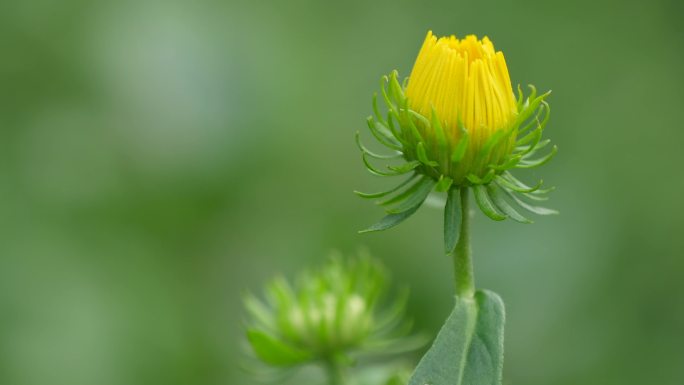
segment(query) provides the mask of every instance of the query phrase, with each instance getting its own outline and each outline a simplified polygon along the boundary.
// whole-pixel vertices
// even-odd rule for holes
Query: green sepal
[[[311,353],[286,344],[280,340],[271,336],[264,332],[254,329],[249,329],[247,332],[247,337],[255,353],[262,361],[275,366],[290,366],[308,361],[312,358]]]
[[[377,93],[376,91],[373,95],[372,102],[372,108],[374,112],[375,116],[381,123],[386,124],[388,123],[384,120],[382,113],[381,115],[378,105],[377,98]]]
[[[378,154],[370,150],[363,145],[360,139],[360,133],[358,130],[355,135],[355,139],[357,146],[361,152],[366,154],[371,157],[382,160],[393,159],[403,156],[404,155],[400,152],[390,155],[384,155]]]
[[[425,177],[417,183],[415,191],[399,204],[392,208],[386,209],[386,212],[390,214],[397,214],[414,209],[416,206],[420,206],[422,204],[433,189],[436,183],[432,178]]]
[[[454,164],[458,164],[463,158],[468,148],[469,142],[469,134],[462,121],[459,116],[457,119],[457,124],[461,133],[461,136],[452,153],[451,158],[451,162]]]
[[[386,206],[391,205],[405,200],[415,193],[418,188],[421,184],[422,181],[428,177],[424,176],[420,176],[416,181],[416,182],[411,185],[400,193],[392,197],[389,197],[383,200],[377,202],[375,203],[379,205]]]
[[[411,171],[414,167],[409,169],[405,171],[401,171],[404,169],[393,169],[389,172],[381,171],[376,168],[368,161],[366,153],[362,153],[362,159],[364,164],[369,172],[375,175],[380,176],[396,176],[404,174]]]
[[[519,194],[531,200],[540,201],[546,201],[550,198],[548,196],[535,194],[531,193],[521,193]]]
[[[383,197],[397,191],[406,185],[410,182],[415,179],[416,175],[417,174],[413,174],[413,175],[398,185],[391,189],[386,191],[374,193],[365,193],[358,191],[354,191],[355,194],[362,198],[371,199]]]
[[[401,213],[395,214],[389,214],[384,217],[378,222],[374,224],[366,229],[359,231],[359,233],[363,233],[379,231],[385,230],[394,227],[402,222],[407,219],[417,211],[420,206],[421,205],[417,205],[410,210],[405,211]]]
[[[420,141],[416,147],[416,154],[418,158],[419,161],[423,164],[428,166],[433,167],[437,166],[439,164],[435,161],[432,161],[428,158],[424,143]]]
[[[399,166],[388,166],[389,169],[399,174],[399,175],[404,174],[413,170],[421,165],[421,161],[413,160],[415,161],[411,161]]]
[[[388,129],[401,147],[402,147],[402,151],[403,153],[403,148],[405,148],[407,144],[404,139],[402,134],[400,130],[397,129],[394,123],[394,121],[396,118],[392,113],[391,111],[388,111],[387,116],[387,125]]]
[[[457,297],[455,307],[441,329],[432,346],[421,360],[410,380],[408,385],[500,385],[502,380],[503,362],[503,346],[505,315],[504,303],[496,293],[479,289],[472,298]]]
[[[488,184],[496,175],[495,171],[497,171],[492,168],[490,168],[483,178],[481,178],[474,174],[470,174],[466,176],[466,179],[472,183],[474,185],[481,185]]]
[[[387,147],[397,151],[401,151],[402,147],[400,143],[396,140],[390,130],[385,127],[380,123],[375,121],[371,115],[367,119],[367,124],[371,133],[378,141],[378,142]]]
[[[437,139],[438,144],[442,150],[446,149],[447,145],[447,140],[445,132],[440,122],[437,114],[433,106],[432,108],[431,113],[431,126],[434,132]]]
[[[555,215],[560,213],[556,210],[543,207],[535,206],[531,205],[517,197],[515,193],[508,191],[504,189],[504,192],[517,204],[522,208],[532,213],[539,215]]]
[[[542,136],[542,128],[538,127],[525,136],[521,138],[516,141],[516,146],[523,146],[530,143],[526,150],[520,153],[524,155],[536,147]]]
[[[499,171],[507,170],[513,167],[522,159],[522,155],[517,154],[512,156],[507,160],[499,165],[492,165],[494,164],[487,166],[491,169],[493,169]]]
[[[273,331],[277,329],[276,321],[266,305],[254,295],[250,294],[245,294],[243,297],[243,303],[247,311],[255,322],[253,326],[271,331]]]
[[[558,147],[554,145],[549,153],[543,157],[538,159],[532,160],[525,160],[524,158],[514,167],[523,169],[528,168],[533,168],[538,167],[546,163],[552,159],[558,151]]]
[[[479,157],[485,157],[489,156],[495,146],[496,147],[500,142],[503,138],[510,134],[510,130],[499,130],[492,135],[485,143],[480,150]]]
[[[430,127],[431,125],[430,121],[424,116],[421,114],[411,109],[407,109],[408,112],[410,116],[412,116],[417,119],[422,123],[424,127]]]
[[[496,208],[488,194],[486,187],[482,185],[475,185],[473,188],[476,201],[478,205],[482,212],[490,218],[497,221],[505,220],[508,217],[502,213]]]
[[[453,252],[460,237],[460,225],[464,214],[462,211],[460,196],[460,189],[457,187],[453,187],[448,192],[444,213],[444,233],[445,251],[447,255]]]
[[[389,79],[387,76],[383,76],[380,81],[381,91],[382,94],[388,110],[394,114],[396,114],[398,109],[395,105],[391,100],[387,92],[386,85],[386,83],[389,83]]]
[[[395,99],[393,100],[397,101],[401,106],[406,98],[403,91],[401,86],[398,81],[397,76],[398,78],[398,71],[394,70],[390,73],[389,83],[389,87],[390,95]]]
[[[502,185],[506,188],[517,192],[524,193],[528,193],[533,192],[539,189],[543,183],[543,180],[540,180],[536,185],[531,187],[526,185],[522,182],[509,173],[505,173],[496,177],[496,181]]]
[[[453,183],[453,179],[449,177],[444,175],[440,175],[440,179],[439,179],[435,188],[436,191],[441,192],[445,192],[449,190]]]
[[[414,137],[417,142],[423,142],[424,140],[420,132],[414,122],[412,116],[414,115],[410,111],[408,105],[408,99],[405,99],[401,111],[401,115],[403,115],[405,121],[409,128],[409,130]]]
[[[499,191],[499,187],[495,184],[488,184],[487,187],[487,191],[489,196],[492,200],[495,206],[508,217],[518,222],[527,224],[534,223],[530,219],[526,218],[513,208],[501,195]]]
[[[544,139],[546,140],[541,140],[537,145],[533,147],[531,146],[519,146],[514,149],[517,153],[522,153],[528,150],[533,150],[535,151],[541,149],[545,147],[551,142],[550,139]]]

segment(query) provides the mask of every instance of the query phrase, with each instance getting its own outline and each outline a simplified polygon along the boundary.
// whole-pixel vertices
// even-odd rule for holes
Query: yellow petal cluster
[[[503,53],[495,51],[494,44],[486,37],[480,40],[472,34],[460,40],[454,36],[437,38],[429,31],[416,60],[405,91],[410,108],[424,116],[429,117],[434,109],[452,140],[459,136],[458,123],[459,118],[475,141],[482,143],[497,130],[508,127],[514,120],[517,114],[516,103]]]

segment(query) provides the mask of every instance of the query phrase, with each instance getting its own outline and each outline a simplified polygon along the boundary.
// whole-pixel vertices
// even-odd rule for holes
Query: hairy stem
[[[328,375],[329,383],[331,385],[346,385],[346,376],[345,369],[344,365],[340,363],[338,359],[331,359],[326,362],[326,367]]]
[[[460,188],[461,211],[462,215],[460,229],[460,234],[459,239],[454,250],[451,254],[454,264],[456,295],[460,297],[472,298],[474,294],[474,280],[472,258],[472,252],[470,242],[470,225],[469,188]]]

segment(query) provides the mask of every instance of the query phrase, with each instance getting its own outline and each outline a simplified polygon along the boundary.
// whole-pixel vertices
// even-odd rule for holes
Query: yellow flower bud
[[[412,70],[406,90],[410,108],[429,117],[433,108],[442,121],[449,139],[457,141],[460,136],[458,125],[459,118],[470,132],[472,138],[483,142],[495,131],[508,127],[517,115],[516,104],[503,52],[496,52],[492,43],[487,37],[479,40],[472,34],[461,40],[453,36],[437,38],[429,31]]]
[[[376,203],[386,206],[387,215],[383,220],[363,231],[378,231],[394,226],[413,214],[433,190],[442,191],[472,187],[479,205],[483,212],[493,219],[500,220],[509,218],[526,223],[531,222],[516,211],[503,196],[508,196],[512,202],[528,211],[544,215],[555,211],[532,206],[520,199],[540,200],[539,195],[550,191],[541,188],[541,182],[534,186],[528,186],[515,178],[509,171],[516,168],[530,168],[539,166],[551,159],[558,149],[554,146],[548,154],[537,158],[538,151],[548,144],[549,140],[540,140],[551,110],[545,100],[549,93],[538,95],[532,85],[530,96],[524,97],[519,86],[515,96],[503,52],[495,50],[493,43],[486,37],[479,39],[472,34],[462,39],[451,36],[438,38],[429,31],[409,76],[401,85],[396,70],[382,81],[382,96],[387,108],[386,115],[382,113],[374,96],[373,103],[374,115],[367,120],[370,131],[379,143],[390,149],[393,153],[386,155],[378,154],[363,146],[357,132],[357,143],[362,152],[365,165],[372,174],[383,176],[393,176],[413,173],[413,177],[406,180],[395,189],[373,194],[357,193],[364,198],[383,198]],[[378,161],[388,161],[388,170],[383,170],[372,164]],[[392,163],[392,159],[404,158],[404,164]]]
[[[502,52],[496,52],[493,43],[486,37],[479,41],[473,34],[461,40],[453,36],[437,38],[429,31],[419,53],[410,76],[405,92],[410,108],[424,116],[431,116],[433,109],[443,128],[449,148],[454,148],[467,132],[471,142],[462,158],[461,167],[452,168],[450,163],[443,165],[443,170],[457,182],[461,182],[468,173],[473,173],[479,177],[483,177],[485,164],[473,164],[482,148],[496,133],[509,129],[517,116],[517,108],[505,59]],[[434,130],[429,127],[423,127],[427,148],[437,149],[438,145]],[[510,151],[514,138],[511,136],[501,151]],[[502,155],[493,153],[489,161],[495,161]],[[460,129],[461,123],[465,131]]]

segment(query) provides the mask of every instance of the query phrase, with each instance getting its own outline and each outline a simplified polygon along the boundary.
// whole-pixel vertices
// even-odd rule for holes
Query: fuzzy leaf
[[[502,380],[503,356],[503,340],[505,317],[504,305],[499,296],[492,292],[479,290],[474,297],[465,299],[457,297],[455,307],[429,350],[421,360],[410,380],[408,385],[500,385]]]
[[[460,190],[456,187],[449,189],[445,207],[444,216],[444,234],[445,250],[446,254],[450,254],[455,248],[460,236],[460,226],[462,219],[462,210],[460,196]]]

